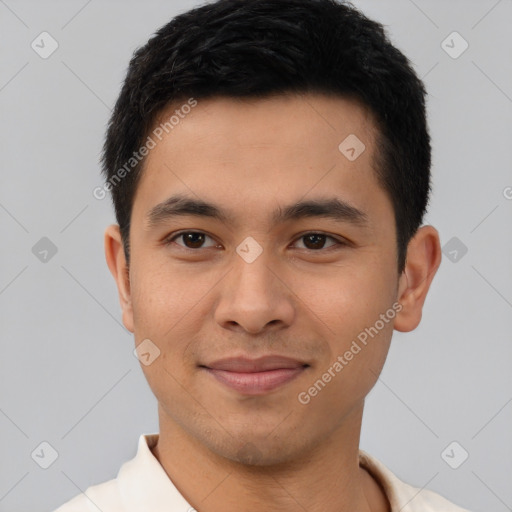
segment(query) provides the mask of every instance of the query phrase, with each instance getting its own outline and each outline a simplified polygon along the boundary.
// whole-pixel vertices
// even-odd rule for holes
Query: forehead
[[[242,99],[218,97],[197,101],[197,106],[174,118],[175,123],[148,154],[134,202],[133,214],[147,218],[151,209],[176,192],[212,203],[220,203],[247,213],[267,209],[269,216],[278,206],[311,196],[331,196],[337,191],[346,202],[363,211],[376,205],[372,194],[386,195],[377,185],[374,169],[374,143],[376,130],[371,113],[357,101],[321,94],[276,96],[262,99]],[[180,109],[180,104],[175,103],[162,111],[154,125],[157,129]]]
[[[187,106],[187,99],[172,103],[160,112],[153,124],[157,129],[172,118],[175,124],[163,136],[180,133],[180,138],[193,137],[195,143],[216,141],[220,143],[227,142],[229,146],[250,146],[258,143],[272,145],[299,144],[308,140],[320,149],[318,138],[324,138],[329,132],[330,136],[325,142],[332,147],[330,139],[337,140],[349,134],[357,134],[365,143],[372,144],[376,130],[375,119],[370,109],[357,99],[316,93],[306,94],[278,94],[263,98],[238,98],[218,96],[211,98],[197,100],[197,105],[192,109],[188,109],[177,118],[176,113]],[[217,150],[222,151],[223,146],[219,145]]]

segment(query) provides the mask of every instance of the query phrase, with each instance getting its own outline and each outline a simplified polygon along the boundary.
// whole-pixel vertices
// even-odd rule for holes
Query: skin
[[[422,226],[409,244],[406,269],[398,275],[394,214],[391,201],[378,183],[373,168],[375,124],[370,112],[352,100],[309,93],[254,100],[226,98],[203,99],[148,155],[133,205],[130,235],[131,259],[128,270],[118,225],[110,225],[105,232],[105,250],[108,266],[117,283],[124,324],[134,334],[136,345],[148,337],[161,352],[151,365],[140,365],[159,404],[160,437],[153,453],[183,496],[200,512],[269,510],[321,512],[389,511],[389,504],[377,482],[357,463],[364,400],[376,382],[388,353],[393,330],[412,331],[419,324],[426,295],[442,258],[438,233],[432,226]],[[223,385],[197,365],[241,353],[254,357],[274,353],[304,360],[310,365],[295,379],[261,396],[246,396]],[[275,225],[269,221],[272,210],[300,200],[337,196],[367,213],[367,228],[326,218],[308,218]],[[151,230],[145,218],[150,208],[178,192],[217,204],[231,213],[236,221],[228,225],[214,219],[188,216],[174,218]],[[309,389],[350,346],[360,332],[374,324],[396,302],[402,309],[307,405],[298,402],[298,394]],[[367,148],[355,161],[349,161],[337,147],[350,134],[356,134]],[[237,246],[249,235],[264,249],[254,262],[248,263],[236,253]],[[179,237],[166,247],[165,238],[181,229],[205,232],[203,244]],[[303,237],[312,231],[334,237],[314,246]],[[339,238],[350,243],[330,249]],[[162,114],[170,115],[177,105]]]

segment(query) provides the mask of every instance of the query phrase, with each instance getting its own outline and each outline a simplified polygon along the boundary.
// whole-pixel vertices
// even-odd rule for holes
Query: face
[[[124,325],[134,333],[136,344],[150,339],[149,359],[160,353],[152,363],[141,367],[159,403],[161,425],[176,425],[213,452],[233,460],[244,460],[251,448],[262,465],[290,460],[339,431],[349,413],[362,403],[376,381],[386,358],[399,305],[397,301],[400,281],[396,266],[396,238],[393,207],[385,191],[379,186],[372,168],[375,132],[371,116],[359,105],[349,100],[309,94],[256,100],[216,99],[202,100],[150,151],[134,201],[131,221],[129,282],[121,286]],[[176,106],[161,117],[169,118]],[[124,254],[118,253],[121,268]],[[194,206],[191,202],[209,203]]]

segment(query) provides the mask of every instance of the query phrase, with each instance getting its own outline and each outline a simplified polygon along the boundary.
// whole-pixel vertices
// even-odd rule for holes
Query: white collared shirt
[[[116,478],[87,488],[85,492],[78,495],[53,512],[194,512],[193,507],[185,500],[151,451],[158,441],[158,433],[140,435],[138,443],[138,450],[135,457],[122,465]],[[438,494],[425,489],[421,490],[401,481],[382,463],[361,449],[359,453],[360,466],[367,470],[381,485],[391,505],[391,512],[470,512],[455,505]]]

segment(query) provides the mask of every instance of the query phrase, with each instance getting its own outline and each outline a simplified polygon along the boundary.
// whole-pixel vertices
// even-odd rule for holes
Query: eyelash
[[[326,233],[314,231],[310,231],[302,234],[294,240],[295,242],[309,235],[321,235],[331,239],[336,243],[330,247],[318,249],[317,250],[305,248],[306,251],[314,253],[317,252],[324,252],[329,250],[338,248],[342,246],[348,246],[349,244]],[[213,239],[214,238],[204,232],[200,231],[178,231],[180,232],[173,233],[164,239],[163,242],[166,247],[172,244],[174,240],[186,234],[203,234]],[[182,249],[186,251],[196,252],[205,248],[200,248],[194,249],[183,246],[176,244]]]

